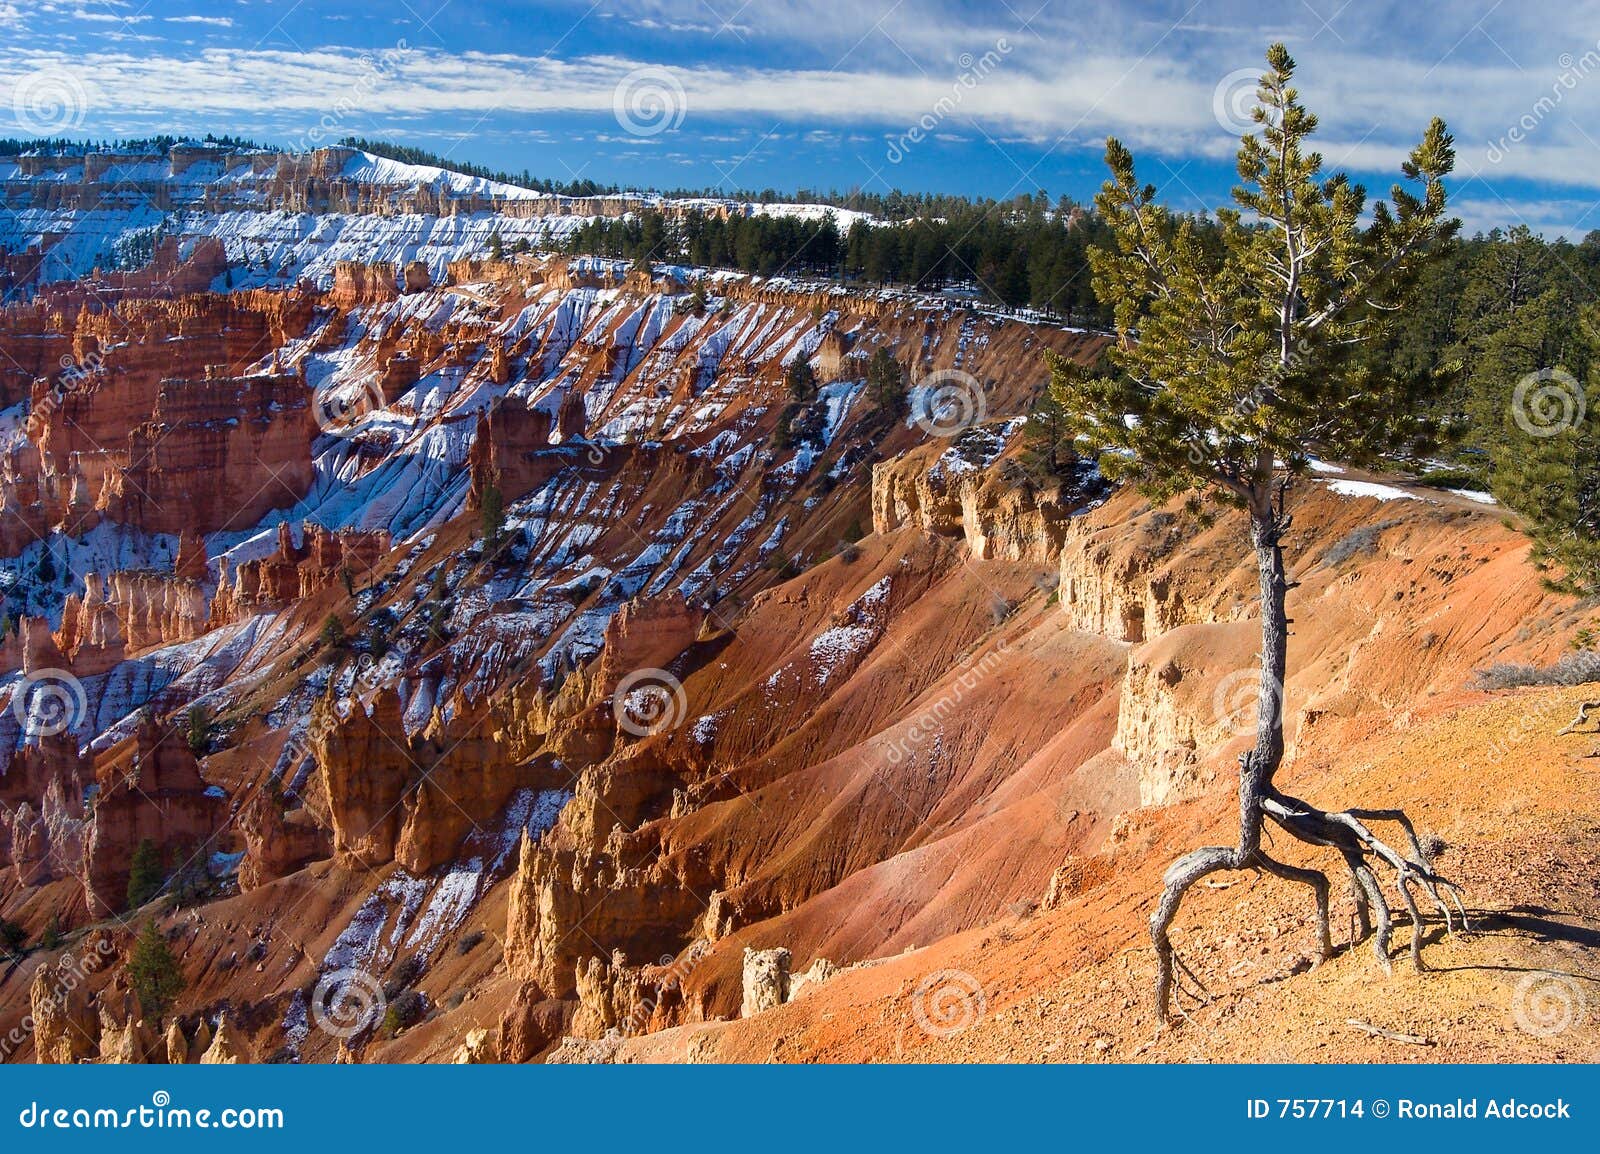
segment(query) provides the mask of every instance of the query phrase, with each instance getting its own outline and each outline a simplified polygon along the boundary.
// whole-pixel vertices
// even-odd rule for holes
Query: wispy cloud
[[[1339,49],[1322,52],[1302,87],[1313,106],[1327,110],[1322,148],[1332,163],[1366,171],[1393,170],[1434,112],[1447,111],[1459,138],[1462,170],[1469,175],[1523,178],[1584,188],[1600,187],[1600,149],[1582,124],[1600,124],[1600,71],[1565,94],[1560,111],[1492,161],[1486,149],[1518,116],[1550,89],[1551,79],[1514,68],[1390,59],[1381,63]],[[1019,52],[963,97],[950,129],[1065,148],[1092,147],[1110,132],[1164,156],[1225,158],[1237,140],[1216,122],[1212,105],[1220,66],[1201,60],[1161,59],[1109,52],[1076,58],[1065,70]],[[102,109],[267,117],[279,113],[318,113],[341,101],[364,72],[363,53],[332,47],[304,51],[211,47],[194,55],[94,51],[77,57],[26,48],[0,60],[0,92],[41,68],[76,70],[102,92]],[[619,56],[534,57],[510,53],[411,51],[400,65],[368,85],[366,104],[392,114],[610,114],[617,84],[631,72],[654,62]],[[872,125],[890,129],[912,123],[950,95],[954,73],[858,68],[827,69],[699,64],[671,68],[703,128],[754,117],[805,127]],[[1369,82],[1375,66],[1385,75],[1381,90]]]
[[[1584,195],[1600,182],[1600,0],[1572,0],[1555,20],[1538,6],[1493,0],[1445,0],[1422,7],[1409,0],[1298,0],[1264,14],[1257,0],[1021,0],[979,5],[962,0],[613,0],[592,8],[566,0],[449,6],[447,19],[377,2],[326,15],[316,5],[258,4],[152,18],[146,7],[121,0],[0,0],[0,27],[27,30],[0,60],[0,125],[14,85],[41,68],[72,70],[95,92],[83,131],[219,129],[294,133],[352,97],[379,119],[424,133],[554,130],[555,143],[614,135],[613,104],[618,82],[639,67],[670,69],[688,106],[682,125],[643,152],[717,156],[729,137],[791,141],[782,158],[798,184],[831,177],[805,170],[848,139],[856,156],[840,180],[903,179],[907,168],[879,177],[883,145],[940,108],[928,138],[923,181],[941,179],[935,156],[984,154],[997,194],[1038,177],[1041,164],[1097,181],[1099,141],[1110,132],[1135,145],[1162,193],[1210,203],[1225,197],[1237,137],[1219,125],[1213,98],[1223,78],[1259,66],[1266,42],[1283,38],[1301,62],[1300,88],[1324,123],[1319,145],[1330,163],[1365,175],[1393,173],[1432,115],[1445,115],[1457,136],[1461,183],[1490,215],[1497,198],[1580,220]],[[358,25],[377,37],[405,34],[415,42],[403,62],[374,79],[350,39]],[[950,108],[948,98],[965,64],[1005,40],[1005,60]],[[185,26],[185,46],[148,47],[133,37]],[[394,16],[415,16],[405,28],[385,29]]]

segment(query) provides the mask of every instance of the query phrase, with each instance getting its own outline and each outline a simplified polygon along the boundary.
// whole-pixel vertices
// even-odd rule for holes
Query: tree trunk
[[[1288,589],[1281,540],[1284,522],[1266,496],[1259,507],[1252,501],[1251,536],[1257,563],[1260,598],[1261,650],[1259,660],[1259,689],[1255,746],[1242,760],[1239,792],[1241,825],[1237,855],[1242,869],[1259,849],[1263,812],[1260,804],[1270,790],[1284,753],[1283,718],[1287,663],[1288,618],[1285,605]]]
[[[1419,883],[1443,914],[1447,930],[1454,925],[1441,891],[1447,892],[1460,912],[1463,929],[1470,929],[1456,886],[1435,872],[1430,856],[1402,810],[1352,810],[1328,813],[1276,790],[1273,780],[1284,755],[1283,727],[1288,628],[1286,601],[1289,588],[1281,541],[1290,521],[1264,488],[1258,488],[1249,499],[1252,544],[1258,565],[1261,624],[1258,711],[1255,746],[1240,758],[1239,833],[1236,845],[1202,847],[1177,860],[1165,874],[1162,897],[1150,923],[1157,956],[1156,1003],[1158,1019],[1164,1026],[1171,1012],[1175,959],[1169,932],[1187,889],[1209,874],[1225,870],[1263,869],[1272,875],[1308,886],[1315,895],[1320,961],[1332,956],[1328,877],[1320,870],[1294,866],[1272,859],[1261,847],[1263,821],[1267,818],[1301,842],[1336,849],[1344,858],[1358,891],[1362,913],[1369,904],[1379,919],[1373,946],[1381,967],[1388,971],[1389,910],[1367,858],[1372,857],[1396,869],[1399,889],[1413,920],[1412,957],[1421,971],[1421,916],[1409,887]],[[1363,821],[1397,822],[1409,837],[1410,858],[1397,852],[1373,835]]]

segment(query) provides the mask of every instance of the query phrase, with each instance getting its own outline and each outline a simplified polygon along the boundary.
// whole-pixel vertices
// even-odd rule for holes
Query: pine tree
[[[131,862],[126,894],[128,910],[134,910],[143,906],[160,891],[165,879],[160,850],[151,838],[143,838],[136,847]]]
[[[1497,499],[1521,516],[1523,528],[1533,543],[1532,558],[1553,588],[1587,597],[1600,591],[1600,395],[1600,370],[1588,369],[1586,388],[1578,374],[1558,367],[1525,374],[1510,392],[1502,411],[1504,431],[1493,457],[1492,488]],[[1583,332],[1589,344],[1600,344],[1600,310],[1594,310]],[[1579,359],[1591,365],[1600,360],[1597,350]]]
[[[1326,874],[1280,862],[1263,849],[1263,823],[1268,820],[1295,839],[1338,850],[1379,919],[1374,950],[1387,969],[1388,908],[1367,857],[1371,853],[1397,870],[1401,887],[1418,882],[1442,908],[1444,882],[1414,838],[1409,859],[1378,840],[1355,813],[1326,812],[1277,790],[1273,780],[1283,757],[1283,698],[1287,667],[1286,491],[1316,450],[1359,463],[1408,449],[1429,432],[1416,403],[1431,382],[1392,371],[1363,352],[1387,333],[1393,315],[1414,297],[1418,276],[1459,225],[1446,217],[1444,178],[1454,167],[1453,140],[1437,118],[1402,167],[1421,194],[1396,186],[1363,226],[1366,192],[1343,175],[1324,176],[1321,156],[1305,148],[1318,123],[1292,87],[1294,62],[1282,44],[1274,44],[1259,86],[1255,129],[1240,141],[1235,207],[1217,211],[1220,244],[1155,202],[1155,188],[1137,182],[1132,154],[1114,138],[1105,147],[1111,176],[1096,201],[1113,243],[1090,251],[1096,293],[1112,310],[1120,339],[1109,352],[1117,375],[1102,379],[1061,358],[1052,358],[1052,390],[1086,444],[1106,451],[1099,460],[1106,475],[1132,481],[1153,498],[1201,494],[1246,509],[1261,588],[1261,647],[1256,743],[1240,760],[1240,830],[1236,844],[1196,849],[1172,865],[1150,928],[1157,955],[1157,1018],[1168,1022],[1174,963],[1169,931],[1187,889],[1210,873],[1257,868],[1309,887],[1316,897],[1320,956],[1332,956]],[[1412,951],[1420,967],[1420,927]]]
[[[124,971],[130,986],[148,1019],[159,1020],[186,986],[185,978],[163,935],[153,920],[145,923],[137,937]]]
[[[797,404],[808,405],[816,399],[818,392],[818,382],[807,357],[797,355],[787,368],[785,380],[790,396]]]
[[[12,957],[21,957],[27,937],[26,930],[21,924],[4,919],[0,919],[0,950],[4,951],[5,955]]]
[[[1074,426],[1069,412],[1052,390],[1047,390],[1029,413],[1025,431],[1024,463],[1036,477],[1058,477],[1068,472],[1077,459],[1074,443]]]
[[[491,483],[484,488],[481,501],[481,531],[486,551],[492,553],[498,549],[504,535],[506,519],[503,495],[497,485]]]
[[[203,755],[209,748],[215,734],[215,728],[208,711],[204,705],[196,703],[188,710],[186,739],[189,750],[197,756]]]
[[[347,639],[346,631],[341,619],[336,614],[329,614],[324,620],[319,633],[319,639],[324,648],[330,650],[342,649],[346,643]]]
[[[908,408],[908,395],[903,373],[892,353],[886,347],[879,347],[868,361],[867,374],[867,386],[870,398],[879,411],[893,418],[903,416]]]
[[[503,242],[497,229],[490,233],[488,240],[488,249],[491,259],[498,260],[503,259],[504,251]]]

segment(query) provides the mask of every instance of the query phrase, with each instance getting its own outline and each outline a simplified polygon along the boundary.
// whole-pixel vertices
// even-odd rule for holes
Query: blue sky
[[[1196,209],[1227,197],[1237,130],[1265,44],[1282,38],[1299,61],[1302,93],[1322,118],[1321,145],[1329,160],[1383,191],[1431,115],[1445,115],[1458,139],[1457,209],[1470,230],[1517,223],[1578,237],[1600,223],[1600,0],[1566,3],[1471,0],[1429,4],[1346,0],[1289,0],[1274,6],[1225,0],[1001,0],[985,4],[940,0],[565,0],[362,0],[0,0],[0,136],[52,130],[81,136],[230,132],[300,148],[351,134],[396,139],[467,161],[564,180],[580,177],[649,187],[918,189],[1001,197],[1041,188],[1087,200],[1099,184],[1102,138],[1113,132],[1133,145],[1144,175],[1171,204]]]

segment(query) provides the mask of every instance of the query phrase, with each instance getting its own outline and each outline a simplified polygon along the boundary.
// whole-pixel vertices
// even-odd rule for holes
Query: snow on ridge
[[[1338,495],[1355,498],[1372,498],[1380,501],[1401,500],[1420,500],[1417,495],[1395,487],[1373,482],[1341,479],[1327,482],[1328,489]]]

